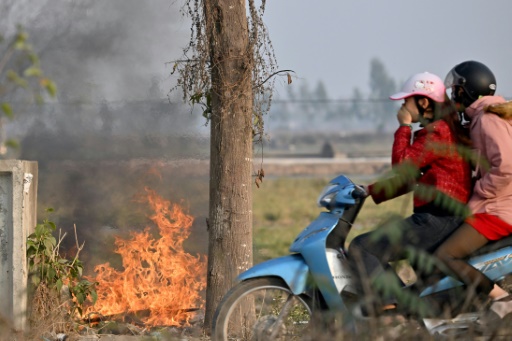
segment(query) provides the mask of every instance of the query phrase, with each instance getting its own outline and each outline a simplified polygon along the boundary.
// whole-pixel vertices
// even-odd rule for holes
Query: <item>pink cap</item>
[[[444,102],[445,98],[445,88],[444,81],[436,75],[427,72],[419,73],[412,76],[405,82],[400,92],[393,95],[388,98],[395,100],[400,100],[409,97],[419,95],[425,96],[437,102]]]

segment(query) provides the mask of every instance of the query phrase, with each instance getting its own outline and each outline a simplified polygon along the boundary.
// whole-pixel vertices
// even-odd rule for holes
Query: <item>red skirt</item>
[[[465,223],[467,223],[477,230],[482,235],[489,240],[498,240],[512,234],[512,225],[505,222],[496,216],[491,215],[486,213],[477,213],[472,216],[466,219]]]

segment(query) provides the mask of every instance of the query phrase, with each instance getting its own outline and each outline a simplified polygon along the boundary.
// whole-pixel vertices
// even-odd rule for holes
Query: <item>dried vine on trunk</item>
[[[181,89],[183,93],[183,101],[201,105],[204,115],[208,121],[211,114],[211,92],[212,86],[211,71],[213,67],[210,52],[210,48],[206,31],[206,24],[203,1],[197,0],[187,0],[182,10],[182,14],[192,18],[192,23],[189,43],[184,49],[184,54],[182,59],[174,61],[173,72],[179,74],[177,84],[171,91]],[[275,76],[284,73],[290,72],[290,70],[277,71],[277,62],[267,29],[264,24],[263,17],[265,10],[266,1],[262,0],[258,8],[253,0],[248,0],[249,14],[248,18],[249,47],[252,52],[253,63],[252,80],[254,101],[253,118],[253,135],[255,142],[262,143],[264,135],[264,121],[263,117],[270,109],[275,81]]]

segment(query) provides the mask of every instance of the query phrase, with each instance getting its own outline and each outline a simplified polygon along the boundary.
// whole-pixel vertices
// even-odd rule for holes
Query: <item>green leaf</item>
[[[17,149],[21,146],[20,145],[18,141],[14,139],[7,139],[5,142],[5,144],[8,148]]]
[[[45,239],[44,241],[44,245],[46,249],[52,251],[55,244],[49,239]]]
[[[48,224],[53,232],[54,231],[56,230],[56,224],[53,222],[49,221]]]
[[[44,82],[42,82],[43,87],[45,88],[47,92],[51,97],[55,97],[57,92],[57,88],[54,82],[46,78]]]
[[[22,88],[27,89],[28,89],[29,85],[27,81],[27,80],[16,75],[17,77],[13,80],[15,84]]]
[[[81,306],[84,303],[85,299],[85,297],[83,293],[81,292],[77,292],[75,296],[76,296],[78,302]]]
[[[193,104],[200,103],[201,100],[203,96],[203,94],[202,92],[198,92],[196,93],[190,97],[190,102]]]
[[[38,238],[43,235],[43,234],[45,230],[45,229],[44,225],[40,224],[37,224],[35,230],[35,234],[36,238]]]
[[[97,292],[95,290],[91,290],[90,294],[92,299],[92,304],[94,305],[96,302],[98,298]]]
[[[8,70],[7,73],[7,79],[12,82],[14,82],[19,78],[18,74],[14,71],[12,70]]]
[[[12,119],[13,117],[13,112],[11,107],[8,103],[4,102],[2,103],[1,104],[1,108],[4,113],[7,117]]]
[[[27,41],[28,39],[28,33],[22,29],[20,28],[19,28],[15,40],[16,38],[16,42],[18,42],[22,43]]]
[[[44,240],[43,243],[44,247],[45,246],[43,254],[48,258],[48,259],[52,257],[53,253],[53,250],[46,247],[46,240]]]
[[[60,278],[56,281],[56,285],[57,291],[59,291],[60,292],[62,288],[63,284],[62,279]]]
[[[26,43],[23,41],[19,40],[14,43],[14,48],[17,50],[23,50],[27,48]]]
[[[43,96],[42,96],[39,94],[35,94],[34,97],[37,104],[40,105],[44,103],[44,99]]]
[[[54,278],[56,277],[56,272],[54,268],[50,266],[48,268],[48,273],[47,278],[49,283],[52,283]]]
[[[42,72],[41,69],[35,66],[28,67],[30,68],[25,69],[23,73],[25,77],[40,77],[42,76]]]
[[[33,53],[28,53],[28,57],[31,63],[34,64],[39,64],[39,60],[38,56],[34,53],[32,52]]]
[[[38,286],[40,282],[41,281],[39,276],[35,275],[33,275],[31,279],[31,280],[34,285],[34,286]]]

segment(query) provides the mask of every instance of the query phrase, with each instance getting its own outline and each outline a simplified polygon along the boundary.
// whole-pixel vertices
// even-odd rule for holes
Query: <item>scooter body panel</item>
[[[512,245],[498,250],[485,254],[470,258],[467,262],[480,271],[493,281],[497,281],[512,273]],[[424,290],[420,295],[422,297],[435,293],[451,289],[458,286],[462,286],[463,283],[451,277],[446,277],[434,285]]]
[[[242,273],[237,278],[238,281],[242,281],[254,278],[267,277],[279,277],[284,281],[295,295],[299,295],[306,292],[309,289],[307,288],[309,273],[309,268],[304,259],[300,254],[293,254],[269,260],[256,265]]]
[[[321,212],[317,219],[310,223],[297,237],[289,249],[292,253],[302,253],[304,249],[315,250],[319,252],[324,252],[326,244],[326,240],[328,236],[336,226],[340,217],[338,214],[327,212]]]
[[[327,256],[326,249],[326,242],[327,238],[337,224],[343,211],[341,210],[335,213],[331,212],[322,212],[317,219],[310,224],[296,239],[290,248],[290,251],[300,253],[304,258],[307,264],[310,264],[310,273],[319,290],[322,294],[328,306],[335,311],[344,311],[346,307],[336,285]]]

